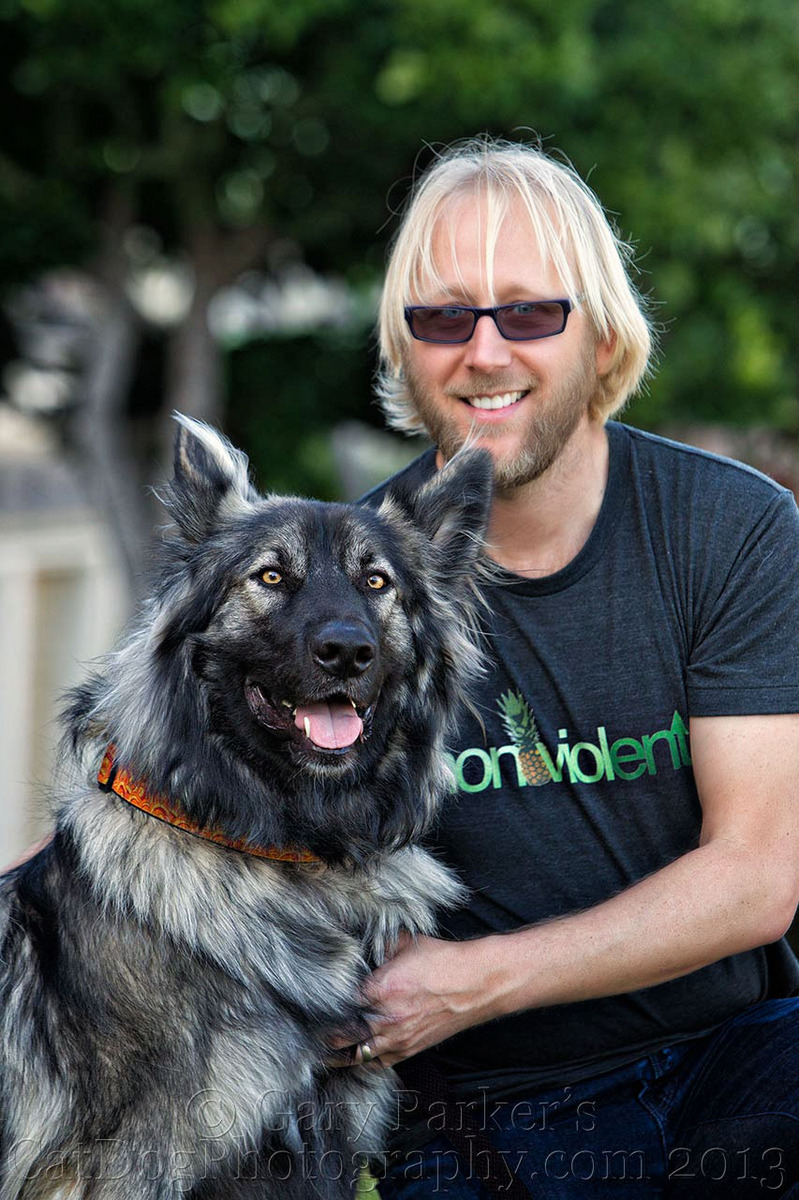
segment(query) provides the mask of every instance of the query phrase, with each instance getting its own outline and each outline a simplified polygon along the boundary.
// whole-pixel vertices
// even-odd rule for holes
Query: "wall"
[[[5,515],[0,522],[0,869],[49,828],[53,757],[59,734],[56,717],[60,695],[85,675],[87,662],[109,649],[128,611],[121,567],[101,523],[84,512],[66,512],[56,516],[46,513]]]

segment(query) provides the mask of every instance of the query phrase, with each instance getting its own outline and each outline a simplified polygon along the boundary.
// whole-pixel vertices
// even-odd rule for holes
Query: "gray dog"
[[[367,1036],[369,1013],[359,993],[367,972],[393,950],[401,931],[431,933],[435,906],[456,904],[461,889],[448,873],[417,845],[450,785],[442,753],[444,738],[481,663],[475,641],[473,577],[490,502],[491,460],[479,450],[461,454],[416,495],[393,494],[376,510],[257,495],[249,482],[246,459],[210,427],[181,418],[173,478],[162,498],[171,518],[150,599],[118,652],[71,699],[55,836],[45,851],[0,879],[0,1200],[168,1200],[247,1200],[350,1197],[360,1157],[379,1150],[395,1102],[392,1072],[371,1068],[331,1069],[329,1041],[344,1029],[356,1042]]]

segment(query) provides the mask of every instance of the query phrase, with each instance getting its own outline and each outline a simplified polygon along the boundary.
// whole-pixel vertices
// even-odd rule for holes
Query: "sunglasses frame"
[[[414,339],[431,344],[444,345],[466,344],[473,337],[479,318],[486,316],[491,317],[501,337],[511,341],[533,341],[559,335],[565,330],[569,315],[575,309],[571,299],[563,298],[543,301],[525,301],[512,304],[488,307],[476,307],[458,304],[446,305],[409,305],[404,307],[404,318]],[[553,332],[535,335],[531,337],[514,337],[505,333],[500,326],[496,315],[501,312],[518,307],[521,303],[533,306],[554,305],[560,306],[563,316],[562,326]],[[473,321],[471,329],[467,337],[443,340],[424,337],[414,332],[413,321],[413,314],[419,310],[456,309],[461,312],[471,313]]]

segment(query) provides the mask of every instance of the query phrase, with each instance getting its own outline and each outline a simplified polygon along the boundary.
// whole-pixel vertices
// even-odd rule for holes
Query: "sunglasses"
[[[432,306],[413,305],[404,307],[404,315],[413,337],[418,340],[441,344],[455,344],[468,342],[474,333],[478,319],[490,315],[502,337],[508,340],[519,341],[534,340],[554,336],[563,332],[573,305],[568,298],[548,301],[532,301],[485,308],[458,305]]]

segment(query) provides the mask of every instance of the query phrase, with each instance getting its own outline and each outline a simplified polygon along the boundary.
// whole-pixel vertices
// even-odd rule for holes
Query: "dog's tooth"
[[[310,738],[310,734],[311,726],[310,719],[306,716],[304,719],[304,728],[306,737]]]
[[[287,708],[292,709],[292,703],[287,700],[281,700],[281,705]]]

